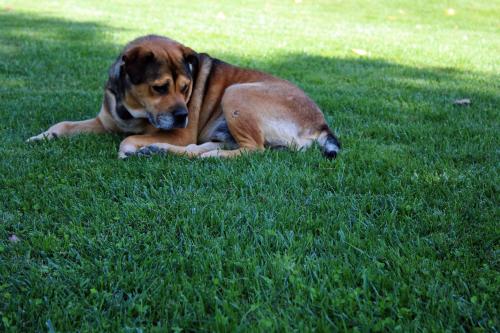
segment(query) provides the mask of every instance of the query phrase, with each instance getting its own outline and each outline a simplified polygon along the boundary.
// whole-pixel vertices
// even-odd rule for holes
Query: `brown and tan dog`
[[[164,37],[152,35],[138,38],[127,45],[110,69],[101,109],[96,118],[82,121],[58,123],[42,133],[29,139],[33,141],[90,132],[96,133],[119,132],[135,134],[124,139],[120,145],[119,157],[166,152],[203,157],[230,157],[239,155],[245,151],[262,150],[266,147],[291,147],[302,150],[317,140],[327,158],[334,158],[340,150],[340,144],[329,128],[320,109],[302,90],[289,82],[258,71],[239,68],[210,57],[206,54],[199,54],[175,41]]]

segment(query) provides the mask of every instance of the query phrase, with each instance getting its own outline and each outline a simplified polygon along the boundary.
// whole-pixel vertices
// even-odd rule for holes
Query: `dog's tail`
[[[327,125],[325,124],[321,129],[317,141],[320,146],[325,157],[329,159],[334,159],[341,150],[341,146],[340,142]]]

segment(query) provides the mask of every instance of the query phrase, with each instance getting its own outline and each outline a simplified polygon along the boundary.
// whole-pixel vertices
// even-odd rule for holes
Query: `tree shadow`
[[[7,130],[8,137],[22,135],[22,139],[34,131],[41,130],[40,125],[46,126],[50,123],[64,119],[80,119],[97,112],[107,73],[107,68],[115,58],[121,47],[110,42],[110,34],[114,32],[112,28],[93,22],[76,22],[50,17],[11,12],[0,12],[0,79],[2,83],[0,90],[6,118],[0,125],[0,129]],[[29,129],[20,133],[19,128]]]
[[[340,136],[344,148],[355,150],[356,158],[380,158],[384,150],[390,160],[397,155],[407,158],[419,158],[425,163],[445,160],[466,164],[482,163],[492,160],[496,148],[495,137],[498,130],[498,108],[500,104],[500,75],[460,70],[448,67],[413,67],[379,59],[361,58],[332,58],[309,54],[283,53],[274,55],[269,59],[244,59],[229,53],[221,56],[230,62],[262,70],[291,81],[303,88],[310,97],[316,101],[325,114],[328,122]],[[454,106],[455,99],[471,99],[471,106]]]
[[[289,53],[275,53],[265,58],[247,58],[227,52],[221,52],[213,56],[234,64],[265,71],[294,82],[305,90],[319,105],[325,113],[328,120],[342,137],[358,139],[369,139],[388,144],[404,144],[423,143],[436,140],[449,131],[469,131],[470,136],[476,136],[482,131],[494,130],[493,125],[497,119],[496,108],[499,104],[499,77],[494,75],[461,71],[444,66],[439,68],[421,68],[393,63],[380,59],[358,58],[330,58],[317,55]],[[92,117],[97,113],[108,68],[123,46],[111,42],[115,29],[95,22],[76,22],[50,17],[42,17],[12,12],[0,13],[0,75],[3,83],[0,91],[7,114],[7,120],[1,125],[10,137],[25,138],[57,121]],[[453,99],[470,98],[473,106],[461,108],[452,105]]]
[[[283,77],[293,82],[305,90],[322,108],[328,115],[347,121],[351,118],[355,121],[365,117],[391,122],[426,121],[443,121],[447,119],[447,112],[467,110],[472,114],[477,110],[484,110],[481,116],[492,122],[497,115],[492,110],[500,101],[500,76],[483,73],[466,72],[445,66],[441,67],[421,68],[393,63],[380,59],[356,58],[331,58],[314,55],[282,53],[274,56],[272,61],[253,59],[239,59],[229,53],[226,57],[235,63],[239,63]],[[454,99],[467,98],[472,100],[471,108],[458,108],[453,105]]]

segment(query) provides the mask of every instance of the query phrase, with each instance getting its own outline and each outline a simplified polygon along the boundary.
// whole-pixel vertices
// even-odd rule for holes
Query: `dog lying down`
[[[233,157],[245,152],[258,151],[270,147],[289,147],[302,150],[317,141],[326,157],[334,159],[340,150],[340,143],[327,125],[323,114],[316,104],[300,89],[291,83],[264,73],[234,66],[193,50],[169,38],[153,35],[137,38],[128,44],[109,70],[109,78],[105,87],[103,103],[96,118],[80,121],[64,121],[52,126],[46,131],[27,140],[34,141],[85,133],[119,132],[133,134],[125,138],[120,144],[119,157],[123,158],[134,155],[147,155],[163,152],[186,155],[192,157]]]

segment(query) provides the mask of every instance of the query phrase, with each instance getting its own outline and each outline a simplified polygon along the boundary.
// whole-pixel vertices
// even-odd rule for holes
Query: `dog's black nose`
[[[178,107],[173,111],[172,112],[173,115],[175,120],[183,120],[187,117],[188,113],[186,108],[182,107]]]
[[[184,107],[177,107],[176,109],[172,111],[172,113],[174,120],[174,127],[179,128],[183,128],[187,126],[187,120],[188,112],[186,108]]]

